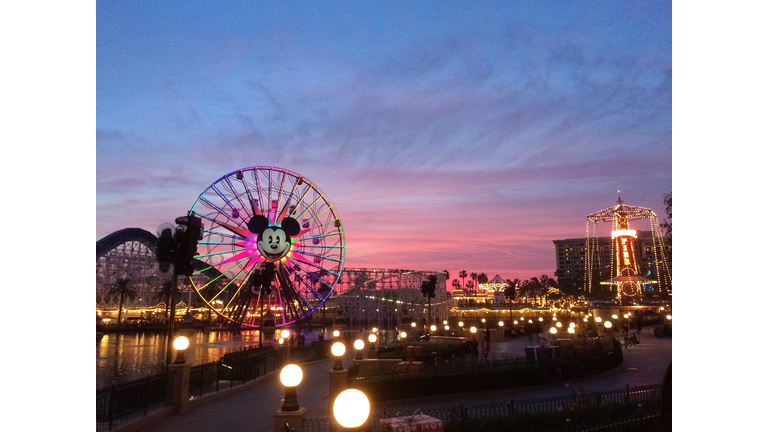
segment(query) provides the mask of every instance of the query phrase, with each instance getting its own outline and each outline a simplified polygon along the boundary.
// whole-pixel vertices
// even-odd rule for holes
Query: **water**
[[[96,361],[96,389],[160,373],[165,371],[167,333],[107,333],[97,342]],[[242,331],[238,334],[231,332],[209,331],[211,332],[183,330],[179,333],[189,338],[190,346],[185,352],[185,360],[192,365],[204,364],[217,361],[227,353],[244,349],[249,346],[259,346],[259,330]],[[305,344],[309,345],[312,341],[318,340],[321,329],[305,330],[299,332],[305,336]],[[275,343],[273,334],[266,333],[262,345],[270,345]],[[288,331],[297,337],[295,329]],[[177,354],[174,349],[172,360]]]

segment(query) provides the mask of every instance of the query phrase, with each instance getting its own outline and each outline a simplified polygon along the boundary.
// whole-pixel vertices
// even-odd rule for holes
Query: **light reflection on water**
[[[96,363],[96,385],[97,389],[163,372],[165,370],[167,333],[107,333],[97,342]],[[189,337],[190,345],[185,354],[186,361],[192,365],[204,364],[217,361],[227,353],[241,350],[249,346],[259,346],[259,330],[242,331],[238,334],[232,332],[180,330],[180,334]],[[288,330],[294,336],[305,335],[305,346],[318,339],[323,330],[316,328],[311,330]],[[396,340],[398,332],[379,330],[379,342],[384,343]],[[263,345],[270,345],[276,342],[274,333],[265,333]],[[325,338],[332,338],[331,331],[325,331]],[[350,330],[350,336],[358,332]],[[174,349],[172,359],[177,356]]]
[[[101,340],[97,339],[96,382],[97,389],[163,372],[165,370],[167,333],[140,333],[106,333]],[[259,330],[241,331],[239,335],[232,332],[202,331],[195,332],[191,331],[180,331],[180,334],[189,337],[190,345],[185,354],[186,361],[193,365],[203,364],[217,361],[227,353],[244,349],[249,346],[259,346]],[[305,329],[299,332],[306,337],[306,346],[318,339],[320,331],[316,329],[311,331]],[[266,333],[262,345],[270,345],[274,343],[274,334]],[[293,335],[298,336],[294,330],[289,330]],[[172,358],[176,357],[175,349]]]

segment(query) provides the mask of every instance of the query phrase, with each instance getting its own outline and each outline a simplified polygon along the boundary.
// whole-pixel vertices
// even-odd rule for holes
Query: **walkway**
[[[387,412],[409,414],[418,409],[456,406],[461,402],[467,405],[508,402],[512,396],[516,400],[569,395],[571,390],[602,391],[642,385],[661,384],[667,367],[672,362],[672,339],[653,337],[652,328],[647,328],[639,337],[641,344],[623,350],[624,362],[618,368],[594,377],[529,388],[521,388],[488,392],[447,395],[435,397],[387,402],[373,406],[373,412],[381,412],[386,405]],[[273,413],[279,409],[285,392],[277,374],[270,374],[237,393],[193,408],[184,414],[172,416],[144,429],[148,432],[199,432],[215,430],[225,430],[229,432],[273,432]],[[328,386],[333,360],[325,360],[301,365],[305,377],[297,389],[299,405],[307,408],[306,417],[319,417],[329,415]],[[492,344],[491,356],[502,359],[505,355],[524,357],[524,347],[534,345],[525,336]],[[352,366],[354,350],[348,350],[344,357],[344,367]]]

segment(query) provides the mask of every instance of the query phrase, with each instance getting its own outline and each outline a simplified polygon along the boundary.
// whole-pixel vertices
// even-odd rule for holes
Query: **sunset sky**
[[[205,188],[225,174],[250,166],[276,166],[301,174],[321,188],[341,214],[346,236],[346,267],[449,270],[454,279],[460,270],[521,279],[555,273],[554,239],[585,237],[587,215],[615,205],[619,189],[624,203],[650,208],[664,220],[663,195],[672,191],[672,7],[670,1],[641,2],[495,1],[471,2],[317,2],[215,2],[96,1],[96,240],[125,227],[139,227],[154,233],[158,225],[185,214]]]

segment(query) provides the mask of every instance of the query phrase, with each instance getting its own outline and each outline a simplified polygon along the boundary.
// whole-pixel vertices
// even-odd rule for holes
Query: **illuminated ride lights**
[[[655,213],[648,208],[624,205],[620,197],[616,206],[594,213],[587,216],[587,236],[584,259],[586,274],[584,280],[584,291],[593,292],[593,279],[602,279],[600,284],[615,286],[618,298],[626,296],[638,299],[642,296],[641,285],[656,283],[671,294],[671,274],[664,250],[665,243]],[[657,281],[640,276],[639,267],[636,257],[635,242],[638,238],[637,231],[630,228],[629,221],[649,218],[651,227],[653,260],[648,264],[657,270]],[[610,263],[603,263],[596,231],[596,224],[605,222],[612,222]],[[645,276],[651,276],[650,268],[645,272]],[[609,269],[608,275],[603,271]],[[590,222],[593,223],[590,231]]]
[[[218,179],[202,192],[189,212],[203,220],[203,237],[197,248],[195,275],[214,270],[220,275],[205,283],[196,283],[190,276],[189,281],[208,307],[222,317],[243,328],[257,328],[268,323],[260,321],[264,309],[273,310],[274,327],[284,326],[306,318],[329,298],[342,274],[345,254],[344,230],[336,208],[316,185],[301,175],[281,168],[258,166],[234,171]]]

